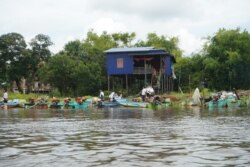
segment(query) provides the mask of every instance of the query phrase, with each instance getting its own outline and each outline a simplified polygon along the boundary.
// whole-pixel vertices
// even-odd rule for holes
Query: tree
[[[132,46],[131,42],[135,39],[136,35],[137,34],[133,32],[131,33],[115,33],[111,34],[111,35],[117,46],[124,47],[130,47]]]
[[[210,76],[210,80],[213,80],[214,82],[212,86],[215,88],[220,90],[223,89],[229,90],[233,88],[249,89],[250,81],[250,34],[246,30],[242,31],[239,29],[230,30],[220,29],[215,35],[214,37],[210,38],[209,43],[206,49],[206,59],[204,63],[206,73]]]
[[[146,47],[151,46],[157,48],[161,48],[165,49],[165,50],[173,55],[174,55],[177,60],[178,61],[182,56],[182,52],[180,48],[178,46],[179,41],[177,37],[174,37],[170,38],[166,36],[159,36],[155,33],[148,33],[146,41],[140,41],[135,44],[135,46],[140,47]]]
[[[117,46],[116,42],[115,42],[110,34],[107,34],[107,32],[104,32],[100,35],[97,34],[92,31],[88,31],[86,39],[83,40],[82,45],[87,57],[87,58],[83,60],[85,64],[93,63],[94,62],[98,64],[101,69],[101,75],[100,73],[101,83],[102,87],[106,87],[107,82],[106,66],[105,68],[106,62],[106,56],[104,52],[104,51]]]
[[[30,92],[31,85],[35,82],[34,81],[37,77],[37,72],[40,67],[44,65],[44,63],[48,62],[48,61],[51,56],[51,52],[49,49],[49,45],[50,47],[53,43],[51,41],[49,36],[41,34],[37,34],[31,41],[30,44],[31,48],[29,56],[26,60],[26,64],[29,72],[27,76],[26,74],[27,81],[27,85],[28,89],[27,92]]]
[[[190,57],[183,57],[179,59],[178,63],[177,63],[174,65],[177,78],[178,86],[180,86],[182,90],[190,91],[190,89],[195,87],[199,87],[201,82],[204,81],[205,77],[205,76],[202,64],[204,60],[204,56],[197,54]]]
[[[32,52],[33,58],[37,60],[35,61],[38,62],[44,61],[47,62],[51,55],[51,51],[49,49],[49,45],[50,47],[53,43],[51,41],[50,37],[46,35],[42,34],[38,34],[31,40],[30,44]]]
[[[70,57],[75,59],[82,60],[82,61],[88,59],[85,52],[82,44],[80,40],[73,40],[75,41],[71,41],[67,43],[64,47],[63,53],[64,51],[66,54],[66,55],[70,56]]]
[[[0,76],[2,80],[10,82],[11,81],[16,81],[17,86],[19,91],[22,92],[22,89],[20,85],[20,81],[25,74],[26,72],[26,68],[27,67],[23,66],[23,62],[28,52],[27,53],[26,46],[27,46],[25,41],[22,35],[17,33],[7,33],[9,34],[5,34],[0,37],[0,62],[1,64],[0,71],[2,75]]]
[[[82,62],[84,61],[81,61],[73,59],[65,54],[59,53],[51,58],[48,63],[39,70],[39,75],[41,79],[42,77],[42,81],[49,83],[54,87],[58,89],[62,96],[63,95],[74,95],[72,96],[91,94],[97,93],[101,85],[100,79],[101,75],[101,71],[99,65],[95,63],[87,64],[87,65]]]

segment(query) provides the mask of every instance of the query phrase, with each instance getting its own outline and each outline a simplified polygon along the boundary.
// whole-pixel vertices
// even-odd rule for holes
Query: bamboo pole
[[[110,91],[110,76],[108,74],[108,91]]]
[[[126,91],[128,95],[128,75],[126,73]]]
[[[145,74],[144,79],[144,85],[146,85],[147,81],[146,68],[146,60],[144,56],[144,76]]]

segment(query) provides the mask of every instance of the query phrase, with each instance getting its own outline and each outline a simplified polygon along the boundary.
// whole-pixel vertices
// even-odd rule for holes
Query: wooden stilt
[[[147,82],[147,78],[146,69],[146,60],[144,56],[144,76],[145,74],[144,79],[144,84],[146,87]]]
[[[110,91],[110,76],[108,74],[108,91]]]
[[[128,95],[128,75],[126,73],[126,91]]]

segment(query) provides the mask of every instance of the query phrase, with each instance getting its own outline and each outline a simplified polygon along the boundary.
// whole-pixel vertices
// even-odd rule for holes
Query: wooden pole
[[[168,82],[168,78],[170,77],[166,77],[166,90],[168,94],[169,89],[168,85],[169,83]]]
[[[144,85],[146,85],[147,81],[146,68],[146,60],[144,56],[144,75],[145,73],[144,81]]]
[[[163,92],[167,91],[166,90],[165,88],[166,84],[165,86],[166,78],[164,73],[163,76]]]
[[[108,74],[108,91],[110,91],[110,76]]]
[[[171,84],[172,82],[171,86],[172,85],[171,91],[175,90],[174,89],[174,81],[172,77],[171,79]]]
[[[160,74],[160,78],[159,85],[160,83],[159,88],[160,90],[161,88],[161,92],[162,94],[163,90],[162,78],[163,80],[162,75],[162,57],[160,57],[160,72],[159,70]]]
[[[126,73],[126,91],[128,95],[128,75]]]
[[[189,74],[189,92],[191,98],[191,76]]]
[[[112,78],[112,91],[114,91],[114,80],[115,80],[113,76]]]

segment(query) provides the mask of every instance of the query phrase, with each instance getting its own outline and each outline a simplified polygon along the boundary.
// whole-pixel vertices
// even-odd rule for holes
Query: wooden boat
[[[48,109],[49,106],[48,103],[36,103],[32,106],[27,107],[29,108],[38,109]]]
[[[226,96],[224,99],[212,100],[208,102],[208,107],[230,107],[228,108],[240,107],[242,102],[243,101],[239,100],[234,96]]]
[[[7,104],[3,103],[2,101],[0,104],[1,107],[4,108],[4,105],[7,105],[7,109],[14,108],[18,108],[19,107],[19,103],[18,102],[8,101]]]
[[[88,108],[91,103],[87,101],[82,103],[78,103],[74,101],[72,102],[67,103],[69,104],[64,104],[63,108],[66,109],[84,109]]]
[[[207,103],[207,104],[209,108],[218,107],[226,107],[227,105],[227,103],[225,99],[220,99],[216,100],[212,100]]]
[[[126,107],[134,107],[143,108],[147,108],[148,107],[150,103],[146,102],[140,102],[126,101],[119,101],[118,103],[123,106]]]
[[[63,108],[64,104],[62,103],[51,103],[49,106],[49,108],[54,109],[59,109]]]
[[[116,101],[108,102],[103,101],[99,101],[97,105],[99,107],[114,107],[119,105],[120,104]]]
[[[38,98],[40,99],[35,100],[35,98],[30,98],[28,103],[24,103],[24,107],[26,108],[39,109],[48,109],[49,106],[47,100],[43,98]]]

